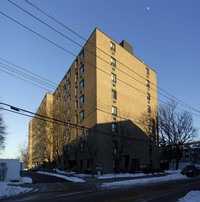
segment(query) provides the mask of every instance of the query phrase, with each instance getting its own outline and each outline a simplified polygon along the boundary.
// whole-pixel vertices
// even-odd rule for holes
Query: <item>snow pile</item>
[[[200,200],[200,191],[193,191],[189,192],[185,197],[179,199],[178,201],[181,202],[199,202]]]
[[[22,177],[18,180],[20,181],[9,181],[8,184],[12,184],[19,185],[27,183],[30,184],[32,183],[32,179],[28,177]]]
[[[36,173],[43,174],[53,176],[67,180],[73,182],[81,182],[81,183],[85,182],[85,180],[75,177],[70,177],[60,174],[51,173],[39,171]]]
[[[137,177],[141,177],[148,176],[148,174],[139,173],[137,174],[131,174],[127,173],[125,174],[115,174],[117,175],[113,174],[104,174],[98,177],[99,176],[96,176],[98,180],[99,179],[108,179],[115,178],[116,175],[116,178],[122,178]]]
[[[54,171],[59,174],[70,175],[77,174],[75,172],[71,171],[62,171],[56,168],[55,167]]]
[[[136,179],[121,181],[114,182],[108,183],[104,183],[100,186],[102,187],[109,188],[122,186],[129,185],[137,185],[151,183],[155,183],[159,182],[175,180],[180,179],[185,179],[188,177],[183,175],[182,175],[178,173],[179,174],[173,174],[161,177],[152,177],[148,178]]]
[[[0,200],[3,199],[13,196],[23,193],[23,194],[33,190],[33,188],[24,188],[17,186],[13,186],[15,184],[17,185],[27,183],[32,183],[32,179],[27,177],[22,177],[24,178],[20,178],[18,182],[2,181],[0,181]],[[10,185],[8,184],[12,184],[12,186],[8,186]]]

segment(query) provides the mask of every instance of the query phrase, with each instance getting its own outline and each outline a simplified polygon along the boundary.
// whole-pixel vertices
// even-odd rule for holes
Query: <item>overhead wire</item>
[[[37,82],[43,85],[52,89],[55,89],[56,87],[46,83],[39,79],[27,74],[15,69],[15,68],[12,67],[8,65],[4,64],[0,62],[0,66],[5,69],[13,72],[19,75],[29,79],[35,82]]]
[[[67,126],[69,130],[69,128],[73,128],[77,129],[77,128],[82,130],[85,131],[85,130],[91,132],[89,131],[96,133],[96,134],[100,134],[110,136],[114,135],[112,133],[101,130],[98,130],[94,128],[89,128],[81,125],[69,123],[61,120],[57,119],[44,115],[32,112],[28,110],[20,108],[17,107],[6,103],[0,102],[0,106],[1,105],[7,106],[14,110],[12,110],[3,108],[4,107],[0,107],[0,109],[10,112],[11,112],[22,115],[35,119],[40,119],[38,120],[46,121],[52,123],[59,124],[65,126]],[[137,138],[131,137],[126,135],[123,137],[128,137],[128,138],[136,140],[149,142],[149,140],[144,140]],[[24,113],[28,113],[29,114],[24,114]],[[23,112],[18,112],[21,111]],[[110,123],[105,123],[108,124]],[[32,115],[29,115],[30,114]]]
[[[43,89],[49,92],[54,93],[48,89],[36,84],[26,80],[13,74],[1,69],[0,70],[1,71],[7,74],[19,79],[33,85]]]
[[[30,73],[30,74],[40,78],[41,79],[42,79],[48,82],[49,83],[53,84],[51,85],[56,85],[57,87],[57,83],[54,82],[43,77],[28,70],[20,66],[10,62],[11,61],[5,60],[5,59],[0,57],[0,61],[1,60],[7,63],[20,69],[26,72]]]
[[[11,17],[2,12],[0,12],[0,14],[1,14],[18,24],[23,27],[40,37],[44,39],[54,45],[70,54],[76,57],[76,55],[70,51],[68,51],[68,50],[64,48],[52,41],[38,33],[24,25]],[[146,92],[144,92],[141,90],[132,85],[129,84],[122,80],[118,78],[118,82],[119,81],[137,90],[146,95]],[[110,76],[110,74],[100,68],[99,68],[96,66],[90,63],[84,59],[83,59],[84,61],[97,69],[98,69],[106,74]],[[156,98],[158,97],[151,96],[151,98],[153,98],[165,104],[167,104],[167,103],[159,99]],[[187,111],[182,109],[179,108],[180,110],[185,111]],[[193,114],[197,116],[199,115]]]
[[[38,7],[34,5],[34,4],[27,0],[23,0],[33,7],[41,12],[45,15],[52,19],[52,20],[56,22],[74,34],[85,41],[86,41],[91,45],[92,45],[104,53],[109,56],[110,55],[103,50],[98,47],[94,44],[90,43],[92,42],[87,41],[87,39],[83,37],[79,34],[70,28],[48,14]],[[198,110],[192,107],[186,103],[181,100],[177,98],[173,95],[169,93],[165,90],[164,90],[157,85],[153,83],[152,84],[157,87],[157,89],[161,90],[162,91],[173,98],[174,99],[181,103],[186,107],[192,109],[193,111],[200,112],[200,110]],[[119,63],[127,68],[131,71],[135,73],[137,75],[146,80],[146,78],[145,78],[137,72],[130,68],[126,65],[118,60],[117,60]],[[10,2],[14,4],[13,2],[9,0]],[[160,95],[164,96],[163,94]],[[160,94],[159,91],[158,93]]]

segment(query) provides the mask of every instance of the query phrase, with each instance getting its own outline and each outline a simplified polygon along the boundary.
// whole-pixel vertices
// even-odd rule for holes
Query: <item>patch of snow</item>
[[[88,178],[86,177],[90,178],[91,176],[91,174],[74,174],[75,176],[83,178]],[[95,177],[96,177],[96,175],[92,175]]]
[[[57,172],[55,173],[62,174],[71,175],[75,174],[75,172],[69,171],[62,171],[56,168],[54,170]]]
[[[161,177],[154,177],[138,179],[127,180],[114,182],[108,183],[104,183],[100,186],[106,188],[111,188],[123,186],[136,185],[152,183],[156,183],[159,182],[175,180],[180,179],[186,179],[187,177],[187,176],[179,174],[173,174],[169,175]]]
[[[21,177],[19,180],[19,182],[13,182],[6,180],[8,181],[0,181],[0,200],[13,196],[23,193],[26,193],[33,190],[33,188],[24,188],[23,186],[23,188],[19,186],[14,186],[12,185],[17,185],[27,183],[32,183],[32,179],[27,177]],[[11,185],[13,186],[8,186]]]
[[[22,177],[18,180],[20,181],[13,181],[15,182],[9,181],[6,182],[9,184],[13,184],[17,185],[26,184],[31,184],[32,183],[32,179],[28,177]]]
[[[178,201],[181,202],[199,202],[200,200],[200,191],[193,191],[189,192],[185,197],[179,199]]]
[[[172,174],[178,174],[182,171],[180,170],[165,170],[165,173]]]
[[[135,174],[131,174],[127,173],[125,174],[116,174],[116,178],[122,178],[137,177],[141,177],[148,176],[148,174],[139,173]],[[97,179],[108,179],[115,178],[115,174],[104,174],[100,176],[99,177],[97,176],[96,175]],[[149,175],[151,175],[150,173]]]
[[[85,180],[75,177],[69,177],[61,174],[51,173],[39,171],[37,173],[43,174],[46,175],[54,176],[60,178],[73,182],[81,182],[81,183],[85,182]]]

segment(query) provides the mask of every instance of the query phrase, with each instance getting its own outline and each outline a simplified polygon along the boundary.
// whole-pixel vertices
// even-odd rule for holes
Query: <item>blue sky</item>
[[[199,23],[200,15],[200,0],[194,0],[128,0],[125,1],[113,0],[108,1],[104,0],[100,1],[88,0],[82,1],[78,0],[74,1],[58,0],[29,0],[34,4],[85,38],[88,39],[92,32],[97,27],[116,41],[120,42],[124,39],[133,46],[134,54],[137,57],[157,72],[157,78],[158,86],[200,111],[199,102],[200,98],[198,81],[200,73],[200,62],[199,58],[200,50],[200,27]],[[23,28],[0,14],[0,57],[48,79],[58,84],[74,60],[74,57]],[[0,101],[35,112],[40,104],[44,96],[47,91],[13,77],[0,71]],[[75,54],[79,53],[80,47],[65,39],[26,14],[17,8],[6,0],[0,0],[0,11],[8,15],[67,49]],[[7,137],[6,148],[4,152],[0,154],[0,158],[15,158],[19,144],[23,143],[28,140],[28,123],[32,119],[4,111],[3,116],[7,129]],[[86,42],[82,40],[40,13],[23,0],[19,1],[13,0],[16,3],[43,20],[82,45]],[[193,115],[195,127],[199,127],[200,123],[200,117]],[[160,100],[166,101],[167,100],[158,94]],[[181,106],[178,107],[187,110]]]

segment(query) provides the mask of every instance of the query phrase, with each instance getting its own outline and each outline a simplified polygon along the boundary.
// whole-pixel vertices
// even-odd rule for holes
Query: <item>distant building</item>
[[[112,172],[117,169],[123,171],[133,171],[143,167],[148,167],[159,168],[158,138],[156,122],[157,118],[157,86],[156,73],[150,68],[133,55],[133,47],[124,40],[119,44],[98,29],[95,29],[86,43],[59,84],[53,95],[47,93],[36,114],[43,114],[44,117],[36,115],[29,125],[29,164],[31,168],[34,165],[54,161],[61,169],[77,169],[81,171],[92,169],[96,167],[101,167],[103,172]],[[145,126],[138,122],[138,118],[144,113],[148,116]],[[152,129],[147,132],[144,128],[147,126]],[[45,116],[53,118],[53,119],[44,118]]]
[[[180,161],[182,162],[194,164],[200,164],[200,141],[198,141],[196,142],[188,143],[184,145],[183,151],[182,153],[182,157]]]

